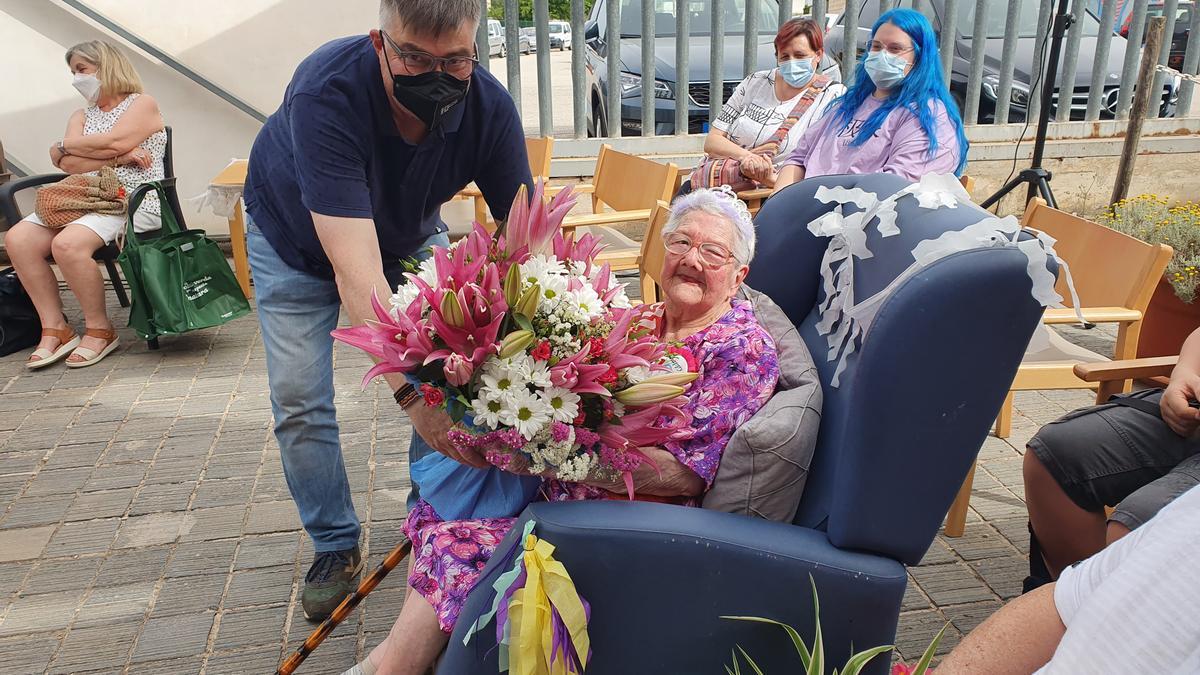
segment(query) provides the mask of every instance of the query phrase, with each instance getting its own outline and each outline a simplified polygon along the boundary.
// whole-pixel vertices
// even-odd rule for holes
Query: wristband
[[[395,400],[402,408],[406,408],[410,405],[418,400],[420,396],[415,388],[410,383],[405,383],[398,389],[393,394]]]

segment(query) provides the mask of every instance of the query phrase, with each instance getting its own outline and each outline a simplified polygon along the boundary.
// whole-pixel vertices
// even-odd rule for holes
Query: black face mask
[[[397,102],[411,112],[432,131],[437,127],[443,117],[465,98],[469,90],[470,79],[462,80],[437,69],[417,75],[396,75],[392,69],[386,53],[386,43],[388,39],[381,29],[381,39],[385,42],[384,57],[389,73],[393,80],[393,96]]]
[[[443,117],[465,98],[469,90],[470,80],[461,80],[442,71],[433,71],[417,75],[393,75],[393,95],[397,102],[411,112],[432,131],[439,125]]]

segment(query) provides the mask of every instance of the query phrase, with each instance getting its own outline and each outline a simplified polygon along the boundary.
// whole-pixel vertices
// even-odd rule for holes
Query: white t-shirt
[[[1179,674],[1200,672],[1200,516],[1200,487],[1189,490],[1163,509],[1154,518],[1094,556],[1063,572],[1056,585],[1053,601],[1067,630],[1051,661],[1037,672],[1050,675],[1061,673],[1150,673]]]
[[[744,148],[749,149],[765,143],[778,129],[797,104],[804,92],[786,101],[780,101],[775,95],[775,79],[779,73],[775,68],[753,73],[740,83],[724,105],[717,120],[713,122],[713,127],[726,133],[730,140]],[[804,115],[790,128],[787,137],[774,158],[776,169],[781,168],[783,163],[798,143],[802,135],[812,122],[821,116],[827,107],[846,91],[846,87],[839,82],[831,82],[818,95]]]

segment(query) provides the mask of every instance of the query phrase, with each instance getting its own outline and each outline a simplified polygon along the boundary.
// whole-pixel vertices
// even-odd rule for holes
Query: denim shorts
[[[1146,522],[1176,497],[1200,483],[1200,438],[1179,436],[1171,430],[1161,418],[1139,409],[1112,402],[1075,411],[1043,427],[1027,445],[1073,501],[1084,510],[1100,511],[1106,506],[1116,506],[1110,519],[1132,529]],[[1163,390],[1155,389],[1128,394],[1158,406]]]

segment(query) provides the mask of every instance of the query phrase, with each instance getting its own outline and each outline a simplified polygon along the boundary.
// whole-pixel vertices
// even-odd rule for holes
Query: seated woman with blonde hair
[[[117,348],[117,336],[106,311],[103,280],[92,255],[126,229],[126,216],[88,212],[62,228],[51,228],[35,213],[12,226],[5,235],[5,248],[21,281],[37,309],[43,327],[41,340],[26,364],[31,369],[42,368],[65,358],[69,368],[93,365]],[[64,138],[50,146],[50,161],[65,173],[96,175],[102,167],[113,167],[127,194],[141,184],[164,178],[163,159],[167,142],[163,118],[154,99],[144,94],[140,78],[127,58],[113,46],[100,40],[77,44],[66,52],[66,61],[73,78],[73,85],[88,104],[70,117]],[[67,324],[55,274],[46,258],[52,256],[83,310],[86,331],[82,339]],[[142,232],[161,227],[158,197],[148,194],[134,218],[135,231]]]

